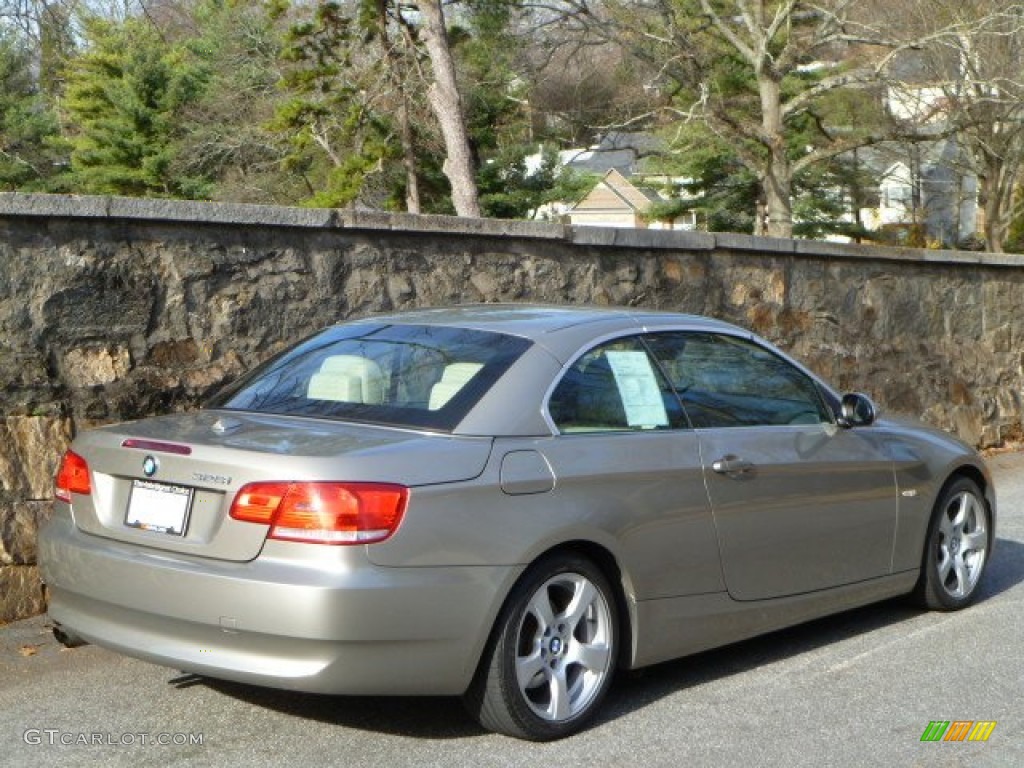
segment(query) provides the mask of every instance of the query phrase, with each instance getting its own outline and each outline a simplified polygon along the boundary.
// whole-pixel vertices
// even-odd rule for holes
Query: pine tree
[[[171,172],[181,134],[180,118],[185,107],[197,100],[209,75],[184,47],[167,42],[146,19],[129,19],[119,24],[93,17],[85,25],[87,49],[68,71],[65,107],[73,125],[70,184],[77,192],[136,196],[205,197],[207,179],[178,176]]]

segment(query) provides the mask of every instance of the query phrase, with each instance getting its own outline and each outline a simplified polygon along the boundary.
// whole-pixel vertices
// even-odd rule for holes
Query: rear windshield
[[[215,397],[206,407],[221,409],[348,420],[450,432],[505,371],[532,343],[524,339],[495,333],[447,327],[358,323],[331,327],[275,357]]]

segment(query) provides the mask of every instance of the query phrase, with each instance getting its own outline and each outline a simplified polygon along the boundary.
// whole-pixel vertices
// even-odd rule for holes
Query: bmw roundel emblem
[[[157,472],[159,465],[158,460],[152,456],[146,456],[143,462],[142,468],[146,477],[153,477]]]

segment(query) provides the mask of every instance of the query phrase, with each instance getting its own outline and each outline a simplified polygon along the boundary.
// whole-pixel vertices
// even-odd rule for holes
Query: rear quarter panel
[[[573,541],[589,542],[605,548],[619,563],[628,595],[639,600],[724,591],[717,541],[702,475],[696,438],[693,432],[667,432],[659,434],[580,435],[545,438],[506,438],[496,440],[490,461],[481,476],[473,481],[413,489],[405,518],[398,532],[388,541],[367,548],[371,560],[379,565],[414,567],[450,565],[526,565],[554,547]],[[534,450],[546,459],[554,475],[553,487],[545,492],[512,495],[501,490],[501,460],[506,454]]]

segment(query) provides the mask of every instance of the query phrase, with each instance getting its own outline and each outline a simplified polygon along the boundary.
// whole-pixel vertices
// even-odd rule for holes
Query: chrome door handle
[[[752,462],[742,459],[734,455],[729,454],[712,463],[712,468],[714,472],[728,475],[743,474],[752,471],[754,467]]]

